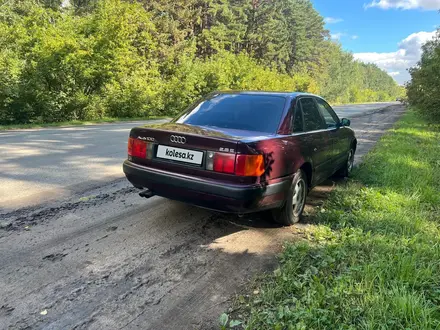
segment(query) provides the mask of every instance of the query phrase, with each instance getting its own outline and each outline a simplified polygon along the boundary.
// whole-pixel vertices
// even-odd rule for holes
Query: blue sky
[[[440,0],[312,0],[315,7],[327,21],[326,28],[330,30],[333,39],[339,41],[345,49],[354,53],[355,58],[367,62],[372,62],[388,72],[401,84],[410,78],[406,70],[409,67],[414,65],[420,59],[420,46],[433,36],[437,26],[440,26]]]

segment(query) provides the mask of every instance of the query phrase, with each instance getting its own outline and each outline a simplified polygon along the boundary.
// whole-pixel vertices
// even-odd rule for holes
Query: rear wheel
[[[304,171],[300,169],[295,174],[284,205],[280,208],[272,210],[272,220],[280,224],[289,226],[294,224],[300,221],[302,214],[304,210],[306,199],[308,186],[307,185],[307,179]]]
[[[341,177],[348,177],[350,174],[354,166],[354,157],[355,153],[354,149],[350,149],[345,163],[343,166],[336,174]]]

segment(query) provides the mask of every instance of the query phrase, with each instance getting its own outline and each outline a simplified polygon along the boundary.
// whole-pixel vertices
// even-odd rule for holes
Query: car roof
[[[260,95],[279,96],[289,98],[295,98],[299,96],[312,96],[321,97],[317,95],[312,94],[303,92],[287,92],[265,91],[256,91],[249,90],[245,91],[216,91],[211,93],[211,95],[220,94],[234,94],[255,95]]]

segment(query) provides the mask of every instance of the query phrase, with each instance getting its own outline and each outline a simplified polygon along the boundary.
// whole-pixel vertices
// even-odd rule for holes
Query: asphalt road
[[[126,157],[126,144],[128,133],[131,127],[147,122],[123,122],[123,123],[82,126],[62,128],[34,129],[0,132],[0,214],[19,208],[68,197],[80,192],[88,190],[123,176],[121,164]],[[342,117],[352,118],[396,103],[369,103],[334,107],[336,112]],[[155,124],[159,121],[149,121]]]
[[[307,239],[307,228],[314,225],[307,217],[321,210],[322,202],[337,183],[330,180],[312,190],[308,198],[304,222],[291,227],[279,227],[266,220],[263,214],[255,214],[241,218],[201,209],[155,196],[149,199],[142,199],[124,178],[111,182],[102,182],[99,187],[37,208],[16,210],[0,217],[0,329],[173,329],[219,329],[218,316],[229,309],[231,297],[255,276],[276,267],[276,256],[285,240]],[[20,179],[32,188],[35,183],[51,179],[52,188],[63,189],[65,182],[72,183],[71,174],[78,180],[86,180],[74,170],[79,165],[109,180],[104,174],[120,172],[120,162],[125,156],[125,142],[127,131],[132,124],[111,125],[29,132],[7,132],[9,143],[2,143],[2,157],[8,156],[9,161],[1,164],[2,181],[7,174],[10,185],[7,189],[1,184],[3,197],[14,196],[14,181],[20,177],[10,168],[5,173],[6,163],[21,169]],[[401,105],[353,119],[352,126],[358,137],[357,162],[371,148],[385,131],[391,127],[405,110]],[[20,165],[20,157],[26,159],[27,168],[43,168],[34,176],[26,176],[26,166]],[[44,162],[46,153],[52,161]],[[23,150],[23,142],[29,142]],[[115,152],[116,147],[124,150]],[[32,156],[25,156],[33,150]]]
[[[0,131],[0,214],[15,209],[71,196],[73,194],[93,188],[123,176],[121,164],[126,157],[126,149],[129,130],[134,126],[147,123],[143,122],[126,122],[111,124],[92,125],[61,128],[31,129],[12,131]],[[151,123],[156,123],[161,121],[147,121]]]
[[[333,106],[333,108],[337,113],[340,118],[344,117],[350,119],[369,113],[388,106],[395,105],[399,104],[399,102],[376,102],[378,103],[355,104],[350,105],[350,104],[347,105]]]

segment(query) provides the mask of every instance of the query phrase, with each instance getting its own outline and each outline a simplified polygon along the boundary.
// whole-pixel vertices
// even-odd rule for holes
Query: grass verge
[[[325,203],[323,212],[319,213],[306,231],[308,239],[286,245],[280,260],[280,266],[274,273],[256,284],[251,295],[239,297],[238,308],[233,315],[248,329],[440,329],[440,126],[430,125],[410,110],[364,159],[364,163],[355,172],[352,180],[336,189]]]
[[[160,116],[152,116],[150,117],[123,118],[112,118],[108,117],[95,120],[87,121],[74,120],[70,121],[50,123],[40,123],[24,124],[4,125],[0,125],[0,131],[3,130],[32,129],[37,128],[58,127],[63,126],[73,126],[88,125],[109,123],[124,122],[128,121],[151,120],[161,119],[165,119],[168,117]]]

